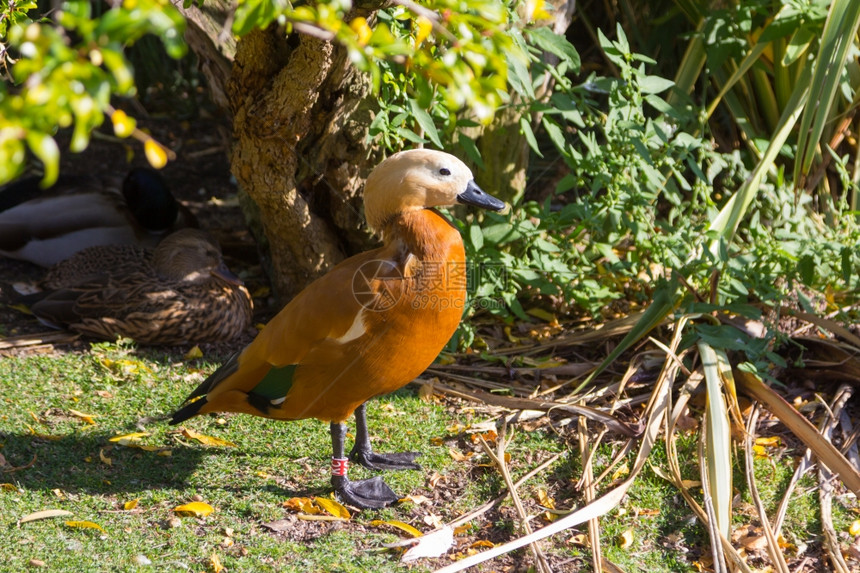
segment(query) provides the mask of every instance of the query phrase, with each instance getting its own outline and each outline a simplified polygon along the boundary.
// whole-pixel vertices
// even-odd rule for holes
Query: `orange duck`
[[[329,422],[333,449],[331,483],[344,501],[360,508],[385,507],[399,498],[380,477],[351,482],[346,475],[350,460],[371,469],[420,469],[413,452],[383,454],[372,452],[366,421],[365,404],[371,398],[398,390],[419,375],[431,364],[458,327],[466,301],[465,254],[460,233],[433,208],[462,203],[498,211],[506,205],[478,188],[468,167],[454,156],[438,151],[418,149],[396,153],[377,166],[367,179],[364,195],[367,223],[383,237],[384,246],[349,258],[300,292],[244,349],[233,356],[194,390],[170,422],[176,424],[196,415],[211,412],[238,412],[282,420],[313,418]],[[356,420],[356,440],[348,458],[345,453],[346,421],[354,412]]]

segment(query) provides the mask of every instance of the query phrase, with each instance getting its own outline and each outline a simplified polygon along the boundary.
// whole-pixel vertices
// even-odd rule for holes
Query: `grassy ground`
[[[383,451],[418,450],[424,470],[385,474],[394,490],[414,498],[391,509],[355,513],[347,522],[301,521],[282,502],[293,497],[329,496],[327,426],[316,421],[278,423],[247,416],[201,417],[185,423],[186,428],[235,443],[236,447],[204,446],[166,423],[165,418],[215,364],[110,345],[96,345],[92,351],[0,359],[0,484],[0,526],[6,529],[0,548],[0,571],[20,571],[43,564],[56,571],[217,571],[221,565],[229,571],[400,571],[399,553],[381,546],[409,536],[377,520],[406,522],[424,532],[451,520],[501,494],[504,481],[463,428],[486,418],[466,403],[421,398],[410,388],[372,402],[368,411],[377,450]],[[622,505],[601,522],[604,556],[630,571],[690,571],[707,558],[707,537],[675,490],[648,467]],[[573,484],[582,472],[569,429],[550,427],[545,421],[519,427],[509,451],[515,479],[559,451],[560,459],[519,489],[530,514],[539,516],[538,493],[541,489],[563,509],[583,502]],[[431,570],[458,557],[517,536],[514,510],[508,501],[459,530],[454,549],[446,557],[418,562],[411,570]],[[590,570],[589,549],[582,544],[584,528],[559,534],[543,545],[556,571]],[[792,543],[815,544],[815,493],[803,496],[790,515],[787,536]],[[786,479],[790,464],[762,459],[757,470],[764,483],[778,484]],[[527,550],[489,563],[483,570],[521,570],[532,562]],[[206,517],[179,516],[173,508],[192,501],[203,501],[215,509]],[[45,509],[66,509],[71,515],[18,524],[22,517]],[[120,445],[109,438],[134,432],[148,432],[137,442],[150,450]],[[689,455],[683,472],[696,479],[695,444],[691,438],[681,445]],[[610,442],[599,450],[595,466],[606,465],[618,448]],[[103,529],[69,526],[66,521],[92,521]],[[659,447],[651,458],[657,468],[665,462]],[[281,520],[277,532],[263,525]],[[354,478],[372,474],[356,467]],[[740,474],[735,487],[744,492]],[[534,527],[546,523],[537,516]],[[768,505],[779,502],[770,494]]]

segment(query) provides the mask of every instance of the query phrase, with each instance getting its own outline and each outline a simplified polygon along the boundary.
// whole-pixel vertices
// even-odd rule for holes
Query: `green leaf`
[[[559,151],[565,152],[567,144],[563,132],[558,124],[548,116],[544,115],[541,119],[541,122],[546,132],[550,139]]]
[[[481,228],[479,225],[473,224],[469,229],[469,235],[470,241],[472,245],[476,251],[480,251],[483,247],[484,239],[483,233]]]
[[[841,251],[841,270],[843,279],[849,286],[852,275],[853,267],[852,262],[853,254],[853,250],[847,247],[843,247]]]
[[[657,76],[646,76],[639,78],[638,83],[641,91],[646,94],[655,94],[660,93],[674,86],[674,81]]]
[[[527,64],[519,54],[512,50],[508,50],[506,53],[509,71],[514,73],[508,75],[508,80],[515,92],[530,99],[534,99],[535,95],[529,70]]]
[[[409,103],[414,117],[426,136],[430,139],[437,148],[442,149],[443,145],[440,139],[438,131],[432,118],[428,112],[420,106],[416,100],[410,98]]]
[[[44,175],[40,185],[47,188],[57,181],[59,170],[59,158],[60,154],[59,149],[54,139],[49,135],[31,131],[27,134],[26,138],[28,145],[33,153],[41,160],[44,166]]]
[[[556,56],[570,66],[571,72],[575,74],[579,73],[581,64],[580,57],[575,47],[562,35],[557,34],[547,27],[543,27],[527,31],[527,35],[530,41],[537,47]]]
[[[525,115],[520,118],[520,125],[521,131],[530,147],[539,157],[544,157],[540,150],[537,140],[531,126],[529,117]]]

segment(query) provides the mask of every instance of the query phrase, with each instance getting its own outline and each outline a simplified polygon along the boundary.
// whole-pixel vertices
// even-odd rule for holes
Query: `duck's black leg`
[[[386,470],[415,469],[421,469],[420,465],[413,460],[421,454],[417,452],[407,452],[383,454],[374,453],[371,447],[366,418],[365,405],[364,403],[355,410],[356,428],[356,437],[355,444],[350,453],[349,459],[369,469]]]
[[[332,466],[331,483],[344,502],[363,509],[386,507],[400,499],[379,476],[370,479],[358,481],[348,480],[347,473],[349,462],[345,455],[344,443],[346,435],[346,425],[342,423],[331,422],[330,429],[332,444]]]

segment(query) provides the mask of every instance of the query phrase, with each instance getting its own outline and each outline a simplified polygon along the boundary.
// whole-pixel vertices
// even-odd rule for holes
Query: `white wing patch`
[[[366,326],[364,323],[364,314],[365,310],[363,307],[357,314],[350,328],[341,336],[335,339],[339,344],[345,344],[361,337],[366,333]]]

